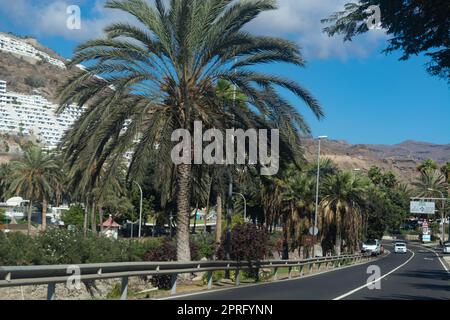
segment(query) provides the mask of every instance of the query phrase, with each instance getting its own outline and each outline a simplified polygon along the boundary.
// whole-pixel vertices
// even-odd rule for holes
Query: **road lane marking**
[[[433,252],[438,258],[439,261],[447,273],[450,274],[450,272],[445,264],[441,259],[441,258],[435,250],[425,247],[423,247],[429,251]]]
[[[412,256],[404,263],[392,270],[388,273],[377,279],[373,281],[355,289],[338,297],[333,299],[334,300],[340,300],[349,296],[371,285],[374,285],[375,283],[380,281],[389,275],[393,273],[401,268],[407,264],[414,258],[415,254],[414,252],[408,249],[408,251],[412,253]]]

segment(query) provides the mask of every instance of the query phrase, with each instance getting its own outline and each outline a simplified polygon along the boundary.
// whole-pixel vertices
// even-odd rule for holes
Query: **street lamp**
[[[321,143],[322,139],[326,139],[329,137],[327,136],[319,136],[318,139],[318,147],[317,168],[317,172],[316,191],[316,195],[315,212],[313,230],[313,240],[316,232],[318,215],[319,195],[319,190],[320,170],[320,157]],[[315,256],[315,241],[313,241],[313,251],[312,249],[313,259]]]
[[[233,192],[233,194],[240,195],[242,198],[244,202],[244,221],[248,220],[247,219],[246,208],[247,207],[246,202],[245,196],[241,193],[235,192]]]
[[[143,194],[141,186],[135,181],[133,181],[138,187],[140,191],[140,206],[139,221],[138,238],[141,238],[141,234],[142,220],[142,210]]]
[[[441,218],[442,222],[442,243],[446,242],[445,241],[445,203],[446,199],[444,197],[443,193],[439,190],[428,188],[428,191],[440,193],[442,202],[442,214]],[[450,224],[449,226],[449,232],[450,230]],[[450,233],[449,236],[450,238]]]

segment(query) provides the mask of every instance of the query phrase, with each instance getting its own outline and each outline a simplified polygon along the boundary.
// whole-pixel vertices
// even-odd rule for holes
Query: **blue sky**
[[[408,140],[416,140],[444,144],[450,143],[450,91],[446,82],[428,75],[423,65],[428,61],[423,57],[415,57],[405,62],[397,61],[399,54],[385,55],[380,53],[386,43],[386,37],[381,30],[372,31],[350,43],[344,43],[338,38],[329,38],[321,32],[320,19],[341,8],[346,1],[338,0],[280,0],[278,11],[266,13],[249,26],[249,31],[270,35],[282,36],[297,42],[301,46],[308,63],[304,70],[281,65],[272,66],[266,69],[297,80],[314,94],[322,104],[326,113],[326,118],[319,122],[313,116],[300,102],[295,103],[309,121],[315,136],[325,134],[335,140],[345,140],[351,143],[374,143],[393,144]],[[100,36],[102,28],[110,22],[129,18],[117,12],[103,9],[104,0],[43,0],[39,1],[27,0],[0,0],[0,31],[10,31],[23,35],[31,35],[66,58],[70,57],[76,45],[90,38]],[[65,27],[67,18],[66,7],[72,4],[80,5],[82,17],[82,30],[70,30]]]

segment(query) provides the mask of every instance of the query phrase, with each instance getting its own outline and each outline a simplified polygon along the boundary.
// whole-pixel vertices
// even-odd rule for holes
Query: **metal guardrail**
[[[79,281],[83,281],[122,278],[121,295],[122,300],[127,300],[128,282],[129,277],[164,275],[172,275],[172,285],[171,294],[176,294],[176,280],[178,274],[188,273],[207,272],[208,278],[207,288],[212,289],[212,272],[226,270],[237,272],[235,285],[239,285],[239,279],[238,275],[241,270],[258,269],[274,269],[272,280],[277,280],[278,268],[288,268],[288,278],[292,279],[292,268],[299,268],[301,278],[306,267],[310,273],[315,265],[320,272],[321,265],[334,267],[349,263],[361,262],[366,259],[370,259],[370,255],[364,254],[356,254],[327,257],[299,260],[241,261],[243,262],[229,261],[215,261],[179,262],[143,262],[109,263],[69,265],[29,266],[6,266],[0,267],[0,288],[35,285],[47,285],[47,299],[55,300],[55,288],[57,283],[68,283],[73,277],[73,266],[79,267]]]

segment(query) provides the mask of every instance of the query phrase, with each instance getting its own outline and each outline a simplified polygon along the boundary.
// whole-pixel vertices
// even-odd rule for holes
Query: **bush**
[[[31,265],[35,264],[38,256],[38,246],[32,240],[31,242],[29,237],[21,233],[16,233],[6,234],[0,231],[0,265]]]
[[[25,84],[26,84],[34,88],[39,88],[44,86],[46,81],[44,77],[39,75],[30,75],[24,79]]]
[[[255,225],[247,223],[248,224],[239,224],[234,227],[231,232],[231,248],[230,255],[231,259],[239,261],[246,261],[263,260],[266,256],[268,252],[268,236],[265,230]],[[225,255],[226,235],[222,235],[221,243],[218,249],[217,255],[219,259],[226,259]]]
[[[200,254],[200,259],[205,258],[209,259],[213,259],[215,251],[215,235],[213,234],[201,234],[193,236],[192,241],[194,245],[198,248],[199,256]]]
[[[154,248],[158,247],[160,243],[160,239],[153,239],[142,242],[134,240],[114,240],[109,238],[90,235],[85,238],[81,232],[59,229],[53,229],[49,228],[46,232],[41,234],[36,237],[30,237],[21,233],[15,233],[5,234],[0,232],[0,265],[36,265],[59,264],[78,264],[91,263],[114,262],[142,261],[145,253],[150,251]]]
[[[63,212],[62,216],[62,220],[66,226],[70,225],[74,225],[77,229],[81,230],[83,229],[84,219],[84,211],[80,204],[74,205],[70,207],[67,211]]]
[[[156,248],[149,250],[144,256],[144,261],[176,261],[177,257],[176,248],[176,243],[167,238],[165,238],[161,244]],[[150,280],[153,286],[158,288],[167,290],[171,288],[172,280],[172,275],[162,275],[160,276],[153,276]],[[192,260],[199,260],[199,255],[198,250],[195,244],[191,243],[190,247]]]

